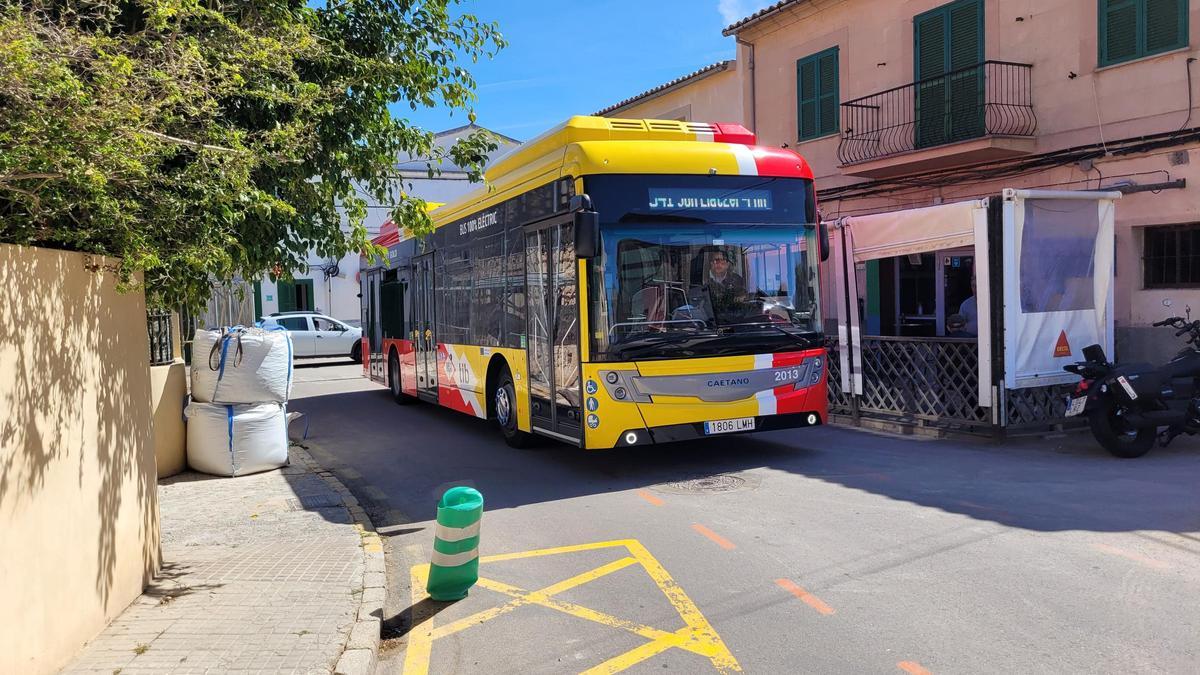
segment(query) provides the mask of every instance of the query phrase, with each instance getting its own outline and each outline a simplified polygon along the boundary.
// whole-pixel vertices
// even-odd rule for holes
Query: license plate
[[[1068,398],[1068,405],[1066,413],[1067,417],[1077,416],[1083,413],[1085,409],[1087,398],[1085,395],[1080,397],[1072,398]]]
[[[1137,400],[1138,395],[1132,386],[1128,381],[1125,376],[1119,376],[1117,380],[1131,400]]]
[[[705,434],[708,435],[737,432],[751,430],[755,428],[755,417],[748,417],[742,418],[704,422],[704,428]]]

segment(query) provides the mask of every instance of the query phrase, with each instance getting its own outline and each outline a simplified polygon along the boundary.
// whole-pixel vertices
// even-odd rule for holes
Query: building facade
[[[640,119],[663,119],[680,121],[727,122],[744,124],[743,102],[741,78],[735,60],[726,60],[709,65],[691,73],[631,97],[594,113],[598,116]]]
[[[738,72],[747,120],[763,144],[793,147],[814,166],[824,218],[882,213],[998,195],[1004,188],[1123,191],[1116,210],[1115,318],[1118,356],[1123,360],[1161,360],[1179,347],[1170,333],[1148,325],[1164,317],[1163,299],[1200,309],[1200,99],[1194,93],[1200,6],[1185,0],[907,0],[783,0],[725,29],[739,44]],[[865,331],[882,335],[945,335],[946,320],[971,293],[970,251],[946,251],[870,263],[858,271],[865,281]]]

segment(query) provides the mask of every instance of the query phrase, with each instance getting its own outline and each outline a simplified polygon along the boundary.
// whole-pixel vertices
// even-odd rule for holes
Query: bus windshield
[[[602,228],[602,256],[594,266],[593,285],[597,287],[589,304],[595,359],[613,361],[759,353],[817,347],[821,345],[816,232],[811,226],[745,223],[666,224],[645,222],[631,222]]]

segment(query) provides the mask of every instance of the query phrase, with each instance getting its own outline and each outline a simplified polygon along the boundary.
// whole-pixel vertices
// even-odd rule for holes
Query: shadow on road
[[[487,495],[489,511],[600,493],[650,487],[678,481],[761,468],[784,472],[1004,525],[1038,531],[1082,530],[1107,531],[1159,530],[1175,532],[1200,530],[1200,467],[1194,445],[1182,442],[1137,460],[1118,460],[1107,455],[1085,434],[998,443],[968,440],[939,441],[888,436],[833,426],[620,450],[584,451],[547,441],[533,451],[507,448],[492,424],[428,404],[396,406],[384,389],[315,396],[293,402],[293,408],[311,414],[313,450],[321,464],[334,470],[368,506],[377,527],[386,528],[431,518],[433,505],[442,490],[459,483],[475,485]]]

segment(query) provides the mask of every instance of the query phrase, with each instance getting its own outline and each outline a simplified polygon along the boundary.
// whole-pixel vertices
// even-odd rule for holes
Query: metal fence
[[[990,413],[978,405],[978,351],[975,339],[950,338],[865,337],[862,341],[863,375],[863,391],[859,410],[938,423],[948,422],[990,425]]]
[[[844,164],[858,163],[911,151],[990,135],[1033,136],[1038,126],[1032,103],[1031,65],[1000,61],[986,61],[980,64],[922,80],[840,104],[842,136],[838,149],[839,160]]]
[[[842,389],[841,378],[841,363],[838,348],[838,341],[834,338],[829,338],[827,342],[827,385],[829,413],[839,415],[854,415],[854,403],[851,395]]]
[[[1066,397],[1075,389],[1075,384],[1059,385],[1011,390],[1005,390],[1005,407],[1008,427],[1046,427],[1062,424],[1068,421],[1066,417]]]
[[[147,320],[150,354],[150,365],[154,366],[171,364],[174,360],[172,314],[167,311],[157,311],[153,310],[147,312]]]

